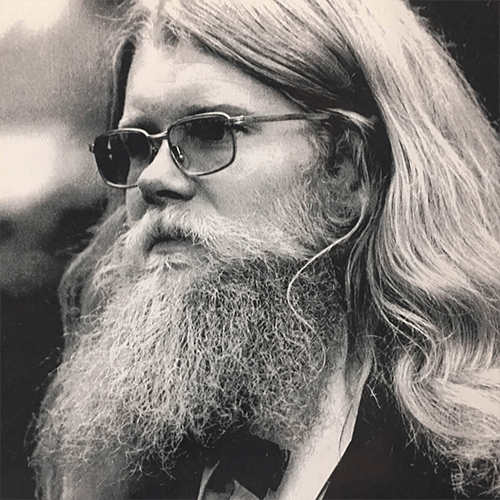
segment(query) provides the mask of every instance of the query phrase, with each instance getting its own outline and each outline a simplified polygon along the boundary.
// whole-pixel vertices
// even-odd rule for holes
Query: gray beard
[[[62,468],[68,471],[91,468],[102,461],[102,457],[121,457],[120,477],[131,477],[148,459],[158,462],[165,471],[174,466],[176,449],[186,435],[205,446],[213,445],[225,433],[244,426],[251,433],[291,450],[299,448],[318,421],[324,390],[329,378],[345,357],[345,318],[332,272],[311,268],[293,284],[292,302],[299,315],[292,311],[286,297],[288,284],[297,271],[297,265],[281,261],[253,261],[205,270],[201,275],[192,270],[166,271],[159,267],[145,276],[139,273],[120,286],[106,308],[84,328],[77,338],[74,354],[60,368],[52,388],[57,394],[41,432],[41,443],[49,444],[47,455],[59,456]]]

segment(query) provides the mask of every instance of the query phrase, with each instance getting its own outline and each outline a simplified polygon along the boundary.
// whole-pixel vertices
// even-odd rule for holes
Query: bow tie
[[[290,452],[280,449],[278,445],[250,434],[244,429],[224,435],[214,447],[202,448],[201,452],[207,466],[213,466],[218,463],[217,468],[211,481],[212,487],[219,487],[222,492],[229,480],[234,479],[249,491],[260,499],[264,499],[270,489],[276,491],[280,484],[288,464]]]
[[[166,473],[155,459],[146,461],[141,468],[142,474],[130,493],[130,499],[165,498],[166,493],[171,498],[196,498],[202,476],[202,471],[207,467],[213,467],[218,464],[210,480],[210,487],[224,491],[226,485],[235,480],[259,499],[264,499],[270,489],[276,491],[280,485],[289,460],[289,452],[281,449],[275,444],[252,435],[245,428],[232,432],[228,432],[212,446],[200,447],[193,438],[186,438],[179,448],[175,467]]]

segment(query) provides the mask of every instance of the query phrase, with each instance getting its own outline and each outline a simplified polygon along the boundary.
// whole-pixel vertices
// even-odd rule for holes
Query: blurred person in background
[[[67,255],[54,255],[52,244],[57,237],[69,246],[78,245],[82,235],[82,228],[78,227],[77,218],[96,209],[106,195],[94,173],[84,146],[106,123],[106,72],[98,72],[103,44],[108,32],[106,21],[97,22],[97,6],[81,1],[68,3],[64,0],[48,0],[40,10],[40,2],[29,0],[15,3],[4,0],[0,5],[0,54],[3,70],[0,74],[0,132],[1,150],[0,163],[2,179],[0,190],[0,218],[3,231],[0,252],[3,262],[9,262],[0,270],[0,288],[12,297],[34,293],[41,285],[57,283],[67,260]]]
[[[34,464],[42,498],[225,498],[446,497],[474,490],[492,496],[498,491],[499,407],[499,139],[455,64],[406,4],[395,1],[255,1],[238,4],[207,0],[203,2],[137,2],[124,14],[115,61],[115,85],[110,132],[99,136],[92,147],[103,179],[117,191],[91,246],[71,264],[61,288],[66,340],[64,358],[50,386],[40,415]]]

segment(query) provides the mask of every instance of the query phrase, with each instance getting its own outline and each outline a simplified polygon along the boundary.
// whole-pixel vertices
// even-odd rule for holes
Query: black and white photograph
[[[0,278],[1,300],[0,499],[7,500],[225,500],[488,499],[500,498],[500,0],[0,0]]]

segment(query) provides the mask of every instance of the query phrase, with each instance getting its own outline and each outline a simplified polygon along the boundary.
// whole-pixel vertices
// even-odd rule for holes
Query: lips
[[[195,242],[193,237],[185,231],[176,227],[170,227],[172,228],[163,229],[152,236],[147,249],[148,252],[161,253],[168,253],[184,251],[191,247],[197,246],[197,242]]]

